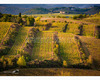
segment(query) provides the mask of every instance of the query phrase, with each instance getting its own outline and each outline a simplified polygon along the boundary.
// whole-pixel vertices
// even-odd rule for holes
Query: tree
[[[13,66],[13,63],[11,59],[9,57],[8,62],[9,67],[10,66]]]
[[[4,62],[5,59],[3,55],[1,58],[2,63],[3,62]]]
[[[37,16],[36,21],[39,21],[40,19],[40,17],[38,17]]]
[[[21,13],[19,13],[19,17],[21,17]]]
[[[18,17],[17,21],[19,24],[23,22],[22,18],[20,17]]]
[[[27,17],[26,22],[27,26],[33,26],[35,21],[34,17]]]
[[[77,19],[77,16],[73,16],[73,19]]]
[[[1,12],[0,14],[0,18],[3,16]]]
[[[19,58],[17,62],[18,65],[21,66],[26,66],[26,62],[24,58],[24,56],[23,56],[19,57]]]
[[[66,67],[68,66],[66,61],[64,59],[63,61],[63,66]]]

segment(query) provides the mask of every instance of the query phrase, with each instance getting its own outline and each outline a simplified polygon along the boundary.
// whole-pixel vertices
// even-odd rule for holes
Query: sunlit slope
[[[17,36],[14,44],[9,52],[9,54],[15,54],[19,51],[21,51],[23,45],[25,41],[25,40],[27,37],[28,31],[33,27],[24,27],[20,28],[20,29]]]
[[[83,25],[83,35],[88,36],[94,36],[95,29],[95,25],[91,24],[87,25]]]
[[[100,70],[100,39],[98,39],[91,37],[79,36],[79,37],[84,44],[87,48],[94,61],[95,67],[99,68]]]
[[[74,23],[69,23],[67,27],[66,33],[67,32],[68,33],[79,34],[80,32],[79,28],[80,24]]]
[[[51,60],[52,59],[57,60],[57,56],[54,54],[53,53],[53,32],[48,31],[45,31],[37,33],[37,36],[34,43],[33,52],[31,53],[33,53],[32,57],[35,61],[35,59],[42,60]]]
[[[12,23],[10,22],[0,22],[0,43],[1,41],[6,34],[10,27]]]
[[[70,65],[76,64],[80,63],[80,55],[78,49],[78,47],[74,38],[74,35],[69,33],[59,33],[58,35],[59,39],[60,53],[61,56],[63,60],[66,60],[67,64]]]
[[[56,31],[61,32],[63,28],[63,26],[64,28],[67,23],[54,22],[53,24],[52,22],[52,27],[48,30],[51,31]]]

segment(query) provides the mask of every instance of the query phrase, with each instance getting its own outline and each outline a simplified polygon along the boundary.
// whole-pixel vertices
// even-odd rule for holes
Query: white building
[[[65,14],[65,12],[64,11],[60,11],[60,14]]]

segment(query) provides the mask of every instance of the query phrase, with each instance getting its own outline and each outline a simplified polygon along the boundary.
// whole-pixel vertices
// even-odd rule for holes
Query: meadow
[[[48,17],[59,16],[72,17],[75,15],[78,15],[76,14],[66,14],[54,13],[53,14],[49,13],[47,14],[38,14],[28,15],[29,16],[43,17],[46,17],[44,18]]]

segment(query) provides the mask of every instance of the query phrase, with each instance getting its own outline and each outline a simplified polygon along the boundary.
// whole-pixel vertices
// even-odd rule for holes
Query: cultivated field
[[[81,38],[82,43],[84,43],[84,44],[87,48],[90,54],[90,56],[91,54],[94,61],[95,67],[100,70],[100,40],[93,37],[91,37],[79,36],[80,40]]]
[[[0,22],[0,43],[1,41],[6,35],[6,34],[10,27],[12,23],[10,22]]]
[[[32,59],[36,60],[34,59],[43,60],[53,60],[51,59],[57,60],[58,59],[57,55],[53,53],[53,32],[47,31],[42,31],[44,32],[40,32],[38,33],[34,43],[34,45],[32,55],[33,53],[32,58]]]
[[[22,29],[21,27],[17,36],[14,44],[9,52],[9,54],[15,55],[19,52],[17,51],[21,51],[24,44],[25,44],[25,40],[26,40],[28,35],[27,35],[29,30],[33,27],[22,27]]]
[[[80,62],[80,54],[78,48],[78,47],[74,38],[74,35],[69,33],[59,33],[58,35],[59,39],[59,43],[60,49],[59,47],[60,51],[60,54],[64,61],[65,60],[66,61],[68,65],[70,65],[79,64]]]
[[[19,74],[1,74],[0,72],[0,75],[24,75],[28,76],[33,75],[44,76],[100,76],[100,58],[99,60],[100,54],[100,29],[99,31],[100,24],[99,26],[100,21],[99,18],[100,18],[97,14],[88,16],[82,19],[80,18],[76,19],[72,18],[70,18],[77,14],[74,14],[48,14],[35,14],[31,16],[27,15],[28,18],[23,18],[22,16],[22,21],[23,19],[25,20],[21,23],[15,23],[19,25],[12,25],[13,30],[14,28],[14,27],[20,25],[18,26],[20,27],[14,29],[12,32],[3,43],[2,45],[5,49],[1,48],[0,51],[0,67],[2,72],[9,69],[13,70],[15,70],[10,68],[20,69]],[[10,22],[0,22],[0,43],[3,38],[4,38],[12,23]],[[20,19],[21,20],[21,17],[17,17]],[[61,16],[59,17],[57,19],[57,16]],[[36,17],[40,18],[38,19],[38,21]],[[35,19],[35,23],[34,21],[33,18],[34,19]],[[36,18],[31,17],[33,16]],[[29,21],[33,21],[33,22],[31,22]],[[18,62],[19,60],[20,64]],[[97,25],[96,23],[97,20]]]

